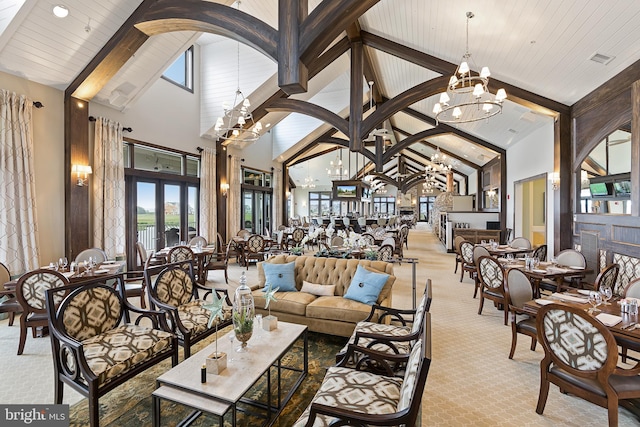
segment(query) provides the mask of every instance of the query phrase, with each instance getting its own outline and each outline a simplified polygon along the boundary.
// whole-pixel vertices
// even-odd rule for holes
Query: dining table
[[[203,285],[206,281],[207,277],[207,271],[205,267],[208,262],[212,257],[217,256],[217,252],[215,246],[205,246],[201,247],[197,246],[190,246],[195,258],[194,273],[196,282]],[[165,261],[172,247],[165,247],[158,251],[154,255],[155,257],[164,259]]]
[[[504,257],[508,255],[512,255],[514,256],[526,254],[532,252],[532,248],[513,247],[506,245],[499,245],[483,244],[481,243],[476,246],[481,246],[487,249],[487,250],[491,256],[500,257]]]
[[[563,288],[564,280],[568,278],[582,278],[594,272],[592,269],[575,266],[566,266],[548,262],[539,262],[538,266],[534,268],[526,268],[524,259],[515,259],[513,260],[501,257],[497,259],[505,269],[516,268],[520,269],[528,278],[532,285],[533,291],[535,296],[540,296],[540,284],[542,280],[548,280],[556,284],[555,292],[560,292]]]

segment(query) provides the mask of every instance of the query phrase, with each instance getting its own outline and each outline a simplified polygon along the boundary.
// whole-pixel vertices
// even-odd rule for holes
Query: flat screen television
[[[599,182],[601,183],[591,183],[589,184],[590,190],[592,197],[596,197],[607,196],[611,195],[611,193],[608,185],[604,182]]]
[[[337,185],[336,188],[336,197],[339,198],[357,198],[357,186],[355,185]]]
[[[623,180],[625,181],[620,181],[614,182],[614,188],[616,196],[626,196],[630,195],[631,191],[631,184],[629,180]]]

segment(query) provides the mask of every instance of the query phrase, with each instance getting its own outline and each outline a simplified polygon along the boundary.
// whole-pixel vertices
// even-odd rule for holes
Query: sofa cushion
[[[381,291],[390,276],[383,273],[376,273],[366,269],[364,267],[359,265],[344,296],[346,298],[361,302],[372,306],[377,301]]]
[[[293,262],[283,264],[277,264],[265,263],[263,267],[265,278],[265,286],[269,283],[274,290],[277,286],[281,292],[293,292],[297,291],[295,277],[295,263]]]
[[[311,283],[303,280],[301,292],[306,292],[318,296],[335,296],[335,285],[326,285]]]
[[[344,298],[340,296],[321,296],[307,306],[306,315],[309,318],[313,318],[347,322],[352,323],[356,323],[366,318],[369,314],[371,310],[371,306],[356,301]]]
[[[306,314],[307,305],[313,302],[317,297],[313,295],[305,292],[299,292],[276,292],[275,295],[276,301],[271,301],[269,305],[272,312],[280,312],[303,316]],[[266,300],[264,292],[260,289],[252,292],[254,299],[255,308],[265,308]]]
[[[113,329],[83,341],[84,353],[89,369],[99,378],[99,384],[103,384],[124,373],[128,372],[134,366],[144,362],[166,349],[170,348],[172,344],[172,334],[167,332],[137,325],[127,324]]]

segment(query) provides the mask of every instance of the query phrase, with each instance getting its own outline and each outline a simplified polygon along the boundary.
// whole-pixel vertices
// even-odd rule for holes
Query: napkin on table
[[[619,316],[614,315],[606,313],[601,313],[596,316],[596,320],[597,319],[606,326],[610,327],[615,325],[621,322],[622,318]]]

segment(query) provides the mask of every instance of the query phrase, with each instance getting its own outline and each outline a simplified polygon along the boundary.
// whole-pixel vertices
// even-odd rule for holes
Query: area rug
[[[165,360],[123,384],[99,399],[100,411],[100,426],[105,427],[135,427],[152,425],[152,401],[151,394],[156,387],[155,381],[158,376],[171,368],[171,360]],[[335,363],[335,355],[346,342],[347,338],[310,332],[308,336],[309,355],[307,376],[285,407],[273,426],[288,427],[292,425],[308,405],[321,383],[327,368]],[[161,409],[162,426],[175,426],[192,411],[189,407],[162,400]],[[70,407],[70,426],[88,426],[88,401],[84,399]],[[301,366],[303,358],[303,346],[300,340],[282,360],[285,365]],[[237,415],[237,426],[260,426],[264,420],[255,414],[243,413],[239,411]],[[258,400],[266,401],[266,382],[263,378],[248,392],[247,397]],[[196,426],[218,426],[218,418],[204,414],[191,425]],[[283,370],[283,390],[289,390],[287,380],[293,381],[294,373]],[[193,346],[192,352],[198,351],[215,340],[211,338]],[[225,419],[225,426],[231,426],[229,413]],[[218,334],[223,335],[229,329],[223,329]],[[180,360],[182,360],[182,350],[180,350]]]

